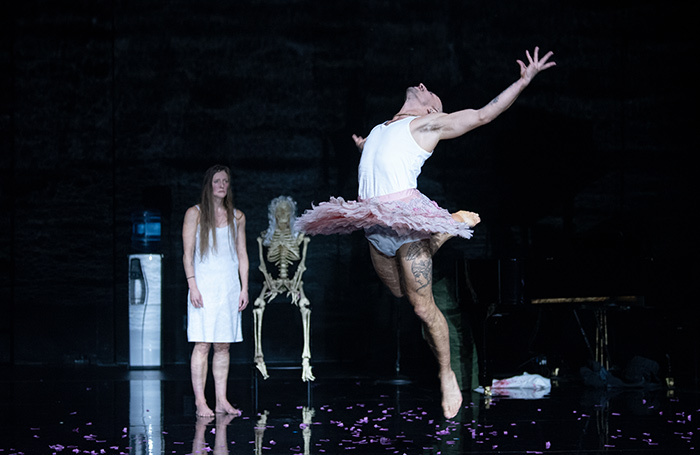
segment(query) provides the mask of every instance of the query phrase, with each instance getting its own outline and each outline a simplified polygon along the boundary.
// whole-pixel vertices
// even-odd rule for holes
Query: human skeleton
[[[259,269],[263,274],[264,278],[263,288],[254,303],[255,354],[254,359],[257,368],[265,380],[269,377],[263,356],[261,339],[263,314],[267,303],[271,302],[276,296],[286,292],[286,296],[291,298],[291,303],[299,308],[302,318],[304,344],[302,356],[302,380],[306,382],[316,380],[311,371],[310,360],[310,303],[304,292],[303,287],[302,275],[306,269],[305,264],[307,248],[310,239],[302,233],[295,230],[294,225],[296,206],[294,200],[287,196],[281,196],[272,200],[268,208],[269,227],[257,239],[259,247],[260,264]],[[278,267],[279,277],[275,278],[268,272],[263,253],[264,247],[267,247],[267,261]],[[289,267],[298,260],[299,262],[293,277],[289,279]]]

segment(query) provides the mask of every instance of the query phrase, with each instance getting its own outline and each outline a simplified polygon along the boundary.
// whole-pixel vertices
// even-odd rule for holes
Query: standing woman
[[[248,304],[248,284],[249,264],[246,247],[245,216],[241,211],[234,208],[228,167],[217,165],[207,170],[204,177],[200,204],[190,207],[186,212],[183,227],[183,263],[189,289],[188,298],[188,341],[194,343],[191,359],[191,375],[197,416],[212,416],[216,413],[239,415],[240,411],[232,406],[227,399],[227,384],[230,359],[229,352],[230,343],[242,341],[241,312]],[[216,400],[214,411],[207,405],[204,392],[207,377],[209,352],[213,344],[214,350],[212,363]]]

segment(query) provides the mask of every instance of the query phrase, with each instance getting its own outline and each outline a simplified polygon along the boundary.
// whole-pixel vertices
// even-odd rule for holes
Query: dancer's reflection
[[[230,414],[217,414],[216,417],[210,416],[198,416],[196,421],[194,438],[192,451],[190,455],[202,455],[213,452],[206,441],[207,427],[216,419],[214,431],[209,430],[215,434],[214,439],[213,455],[225,455],[229,454],[227,439],[227,425],[237,416]]]

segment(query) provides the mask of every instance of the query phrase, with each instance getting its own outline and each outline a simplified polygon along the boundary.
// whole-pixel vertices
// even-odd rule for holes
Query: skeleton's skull
[[[292,213],[292,209],[291,204],[287,201],[283,199],[277,206],[275,210],[275,217],[277,224],[278,229],[283,230],[290,230],[290,221]]]

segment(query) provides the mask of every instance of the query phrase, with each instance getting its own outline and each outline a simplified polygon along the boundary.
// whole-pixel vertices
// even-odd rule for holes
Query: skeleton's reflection
[[[229,414],[217,414],[216,417],[211,416],[203,417],[197,417],[192,450],[191,455],[200,455],[212,453],[215,455],[220,455],[229,454],[227,438],[227,425],[237,416]],[[214,445],[212,450],[205,438],[208,433],[214,433]],[[207,428],[215,418],[216,420],[215,426],[207,433]]]
[[[315,413],[314,409],[306,406],[302,407],[302,422],[300,426],[302,429],[302,438],[304,447],[303,454],[308,455],[310,454],[311,431],[312,420]],[[267,423],[269,412],[266,410],[261,412],[255,426],[255,455],[261,455],[263,452],[264,434],[267,427]]]

